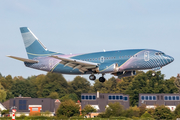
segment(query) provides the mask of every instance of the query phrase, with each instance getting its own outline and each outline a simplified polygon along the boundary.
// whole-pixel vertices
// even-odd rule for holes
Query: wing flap
[[[83,72],[88,71],[88,69],[90,69],[95,70],[93,69],[97,68],[98,64],[96,63],[89,62],[75,59],[66,58],[58,56],[52,55],[54,56],[49,56],[60,60],[62,60],[59,62],[65,66],[63,67],[67,66],[72,67],[74,69],[79,69],[80,72],[85,73]]]
[[[18,60],[25,62],[32,63],[38,63],[40,61],[28,59],[24,58],[16,57],[17,56],[12,56],[8,55],[7,57],[8,57]]]

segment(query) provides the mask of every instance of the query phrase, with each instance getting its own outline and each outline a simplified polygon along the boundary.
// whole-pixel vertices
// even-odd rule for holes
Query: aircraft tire
[[[104,77],[100,77],[99,80],[101,82],[105,82],[105,78]]]
[[[95,80],[96,78],[96,76],[94,75],[90,75],[89,78],[91,80]]]

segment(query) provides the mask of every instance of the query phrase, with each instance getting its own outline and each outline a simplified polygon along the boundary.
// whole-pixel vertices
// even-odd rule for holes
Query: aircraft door
[[[149,51],[145,51],[144,54],[144,61],[149,61]]]

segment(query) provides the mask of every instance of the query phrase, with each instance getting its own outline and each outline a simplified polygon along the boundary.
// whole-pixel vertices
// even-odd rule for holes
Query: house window
[[[172,96],[172,99],[175,100],[176,100],[175,96]]]
[[[92,96],[89,96],[89,100],[92,100]]]
[[[144,96],[141,96],[141,100],[144,100]]]
[[[172,100],[171,96],[169,96],[169,100]]]
[[[97,99],[96,98],[95,94],[94,96],[93,94],[93,100]]]
[[[127,101],[129,99],[126,97],[124,97],[124,100]]]
[[[81,98],[83,100],[86,98],[82,95]]]
[[[123,96],[120,96],[120,100],[123,100]]]
[[[86,95],[86,100],[88,100],[88,95]]]
[[[26,102],[28,101],[24,100],[19,100],[19,110],[26,110]]]
[[[145,100],[148,100],[148,96],[145,96]]]
[[[156,100],[156,96],[153,96],[153,100]]]
[[[119,96],[116,96],[116,100],[119,100]]]
[[[168,97],[166,96],[163,98],[166,100],[168,100]]]
[[[179,96],[176,96],[176,100],[179,100]]]
[[[109,100],[113,99],[111,98],[113,97],[109,96]]]
[[[113,100],[115,100],[115,96],[113,94]]]
[[[38,111],[38,108],[32,108],[32,111]]]
[[[149,96],[149,100],[152,100],[152,96]]]

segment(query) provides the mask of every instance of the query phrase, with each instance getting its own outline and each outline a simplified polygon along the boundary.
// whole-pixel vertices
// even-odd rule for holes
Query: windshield
[[[161,52],[156,52],[155,55],[165,55],[165,53]]]

